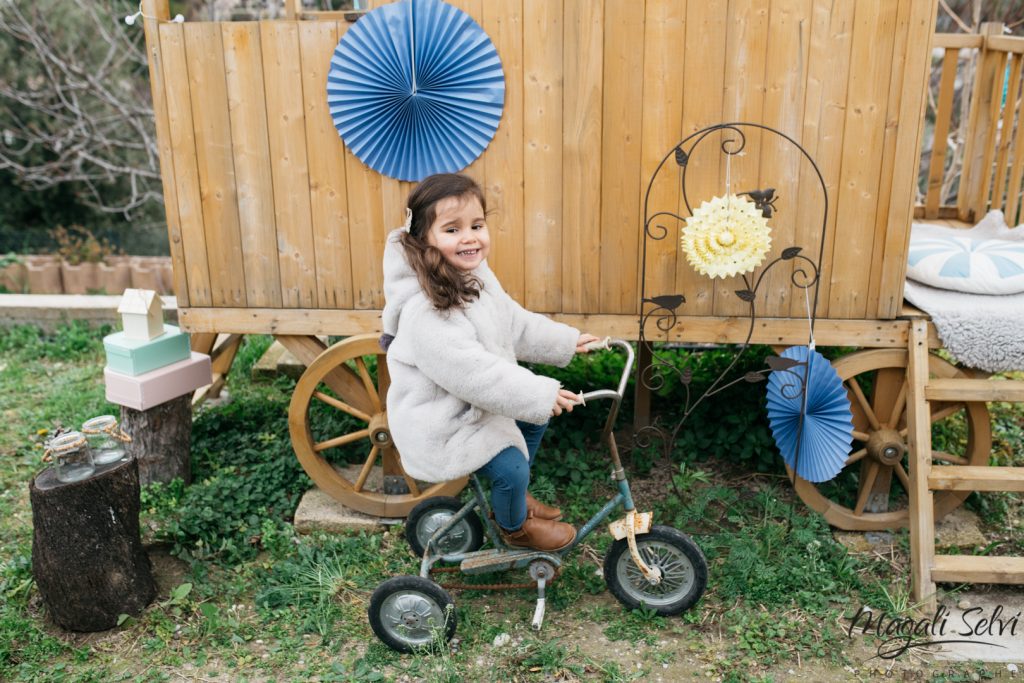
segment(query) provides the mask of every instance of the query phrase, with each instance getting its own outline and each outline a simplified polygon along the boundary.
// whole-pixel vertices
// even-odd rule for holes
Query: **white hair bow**
[[[402,227],[402,230],[407,233],[411,232],[411,228],[413,219],[413,214],[411,209],[407,208],[405,221]]]

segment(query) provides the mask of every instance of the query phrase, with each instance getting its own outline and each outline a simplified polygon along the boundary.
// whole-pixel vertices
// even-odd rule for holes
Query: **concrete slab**
[[[940,636],[932,636],[932,640],[949,639],[963,642],[943,643],[928,649],[938,661],[975,661],[995,663],[1011,663],[1024,670],[1024,587],[985,587],[961,591],[940,601],[949,611],[944,634]]]
[[[294,515],[294,525],[297,532],[305,534],[320,531],[336,533],[354,530],[380,531],[386,526],[404,522],[404,519],[382,518],[364,514],[353,510],[342,504],[316,486],[305,493]],[[382,469],[376,465],[367,478],[366,489],[373,491],[381,489]],[[357,465],[352,465],[338,470],[350,481],[355,481],[361,468]]]
[[[984,546],[988,541],[980,529],[981,523],[977,515],[961,506],[952,511],[936,525],[936,547],[971,549],[977,546]],[[876,551],[888,553],[894,542],[894,535],[889,532],[850,532],[837,530],[833,532],[834,539],[843,545],[852,553],[860,553]]]
[[[281,375],[287,376],[297,380],[305,370],[306,366],[281,344],[275,340],[254,365],[251,372],[253,380],[269,380]]]
[[[952,511],[936,524],[936,547],[945,547],[970,548],[987,545],[988,540],[981,530],[981,522],[976,513],[961,506]]]

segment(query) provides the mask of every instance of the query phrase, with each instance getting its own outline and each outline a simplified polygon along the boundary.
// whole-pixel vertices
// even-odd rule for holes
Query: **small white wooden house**
[[[125,289],[118,310],[122,320],[125,337],[131,339],[150,340],[160,336],[164,333],[164,326],[162,310],[162,301],[155,291],[139,289]]]

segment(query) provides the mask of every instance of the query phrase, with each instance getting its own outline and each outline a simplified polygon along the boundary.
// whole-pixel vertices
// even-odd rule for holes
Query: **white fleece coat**
[[[448,481],[474,472],[509,445],[526,452],[526,445],[515,419],[542,425],[549,417],[560,386],[556,380],[537,375],[518,365],[517,360],[563,366],[572,359],[579,336],[578,330],[521,308],[503,289],[485,262],[472,273],[483,283],[479,298],[462,308],[440,313],[430,303],[405,257],[404,249],[398,241],[399,229],[389,235],[384,254],[385,306],[383,313],[384,332],[395,336],[386,354],[391,383],[386,401],[389,427],[406,472],[417,479],[430,482]]]

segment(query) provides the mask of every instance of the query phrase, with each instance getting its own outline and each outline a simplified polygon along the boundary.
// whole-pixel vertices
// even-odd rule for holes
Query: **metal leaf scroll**
[[[505,88],[503,70],[496,48],[481,27],[466,13],[439,0],[402,0],[380,7],[362,16],[341,38],[331,59],[326,91],[331,117],[346,145],[367,166],[387,176],[406,181],[418,181],[433,173],[458,171],[468,166],[486,149],[496,132],[503,110]]]
[[[655,418],[654,423],[637,431],[637,446],[649,446],[654,439],[660,441],[664,463],[671,465],[673,447],[680,442],[679,435],[689,417],[702,402],[739,383],[760,383],[782,374],[801,376],[805,365],[794,358],[768,357],[766,369],[741,373],[736,372],[739,361],[750,347],[757,321],[758,302],[766,300],[760,289],[767,273],[780,263],[787,262],[791,286],[809,293],[809,336],[813,339],[829,204],[826,185],[816,163],[798,142],[781,131],[758,123],[738,122],[717,124],[694,132],[669,149],[655,169],[647,185],[643,208],[639,344],[642,352],[650,354],[650,365],[640,367],[638,384],[653,391],[666,386],[666,378],[674,376],[682,388],[684,398],[673,407],[671,422],[666,424],[661,421],[666,415]],[[816,178],[822,196],[819,247],[816,259],[804,255],[800,246],[788,246],[774,259],[738,276],[735,295],[747,304],[746,337],[737,343],[742,333],[728,332],[724,341],[735,343],[735,354],[726,368],[699,393],[692,388],[694,353],[680,366],[676,357],[667,357],[656,348],[655,341],[674,342],[687,339],[685,326],[688,319],[681,307],[686,301],[682,293],[649,293],[648,264],[651,243],[663,240],[679,241],[682,229],[694,212],[692,198],[699,203],[707,197],[691,198],[689,176],[702,170],[716,177],[722,165],[715,163],[689,165],[697,147],[706,141],[716,142],[728,168],[728,157],[745,154],[747,131],[779,137],[790,145],[813,173],[806,177]],[[775,187],[733,193],[749,197],[764,218],[770,218],[777,209],[778,196]],[[653,191],[657,182],[674,184],[674,192]],[[682,201],[658,205],[660,197],[681,197]],[[803,393],[802,382],[794,382],[798,395]],[[661,256],[665,247],[660,247],[657,253]]]

